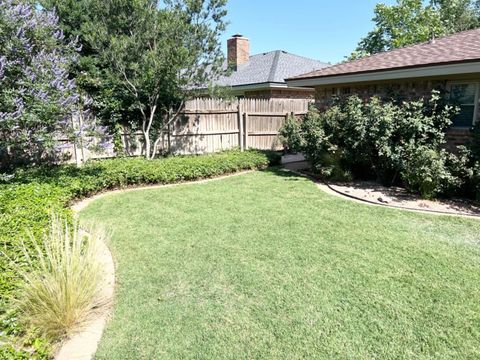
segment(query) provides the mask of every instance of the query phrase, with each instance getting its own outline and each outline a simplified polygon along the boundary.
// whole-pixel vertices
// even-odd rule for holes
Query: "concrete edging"
[[[474,219],[480,220],[480,215],[473,215],[449,212],[443,211],[429,210],[425,210],[402,206],[396,205],[392,205],[379,203],[364,199],[348,194],[346,194],[333,188],[327,183],[314,178],[313,177],[295,170],[287,169],[289,171],[294,173],[298,175],[309,179],[320,189],[325,193],[362,204],[372,206],[383,207],[400,210],[419,213],[443,216],[450,216]]]
[[[444,211],[434,210],[425,210],[409,207],[397,205],[392,205],[379,203],[357,197],[353,195],[346,194],[333,188],[327,183],[321,184],[323,183],[316,182],[316,185],[325,192],[346,199],[367,205],[384,207],[401,210],[420,213],[435,215],[446,216],[451,216],[467,218],[475,219],[480,220],[480,215],[473,215],[458,213]]]
[[[98,310],[93,319],[88,322],[84,327],[63,343],[54,357],[55,360],[89,360],[93,358],[96,352],[105,327],[108,319],[111,313],[113,302],[115,283],[115,267],[113,257],[107,245],[103,242],[99,244],[101,245],[99,261],[103,264],[104,270],[104,277],[100,284],[100,295],[103,305]]]

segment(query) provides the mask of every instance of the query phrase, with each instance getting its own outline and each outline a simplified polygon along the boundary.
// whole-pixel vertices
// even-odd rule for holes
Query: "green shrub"
[[[337,151],[330,153],[323,153],[321,156],[321,166],[315,169],[318,173],[327,178],[333,181],[342,182],[349,182],[353,180],[353,176],[350,170],[341,165],[342,159],[342,155],[341,151]]]
[[[274,152],[250,151],[229,151],[210,155],[169,157],[164,159],[146,160],[142,158],[122,158],[87,162],[83,167],[79,168],[72,165],[48,166],[17,170],[12,176],[0,176],[0,336],[12,337],[31,347],[33,342],[42,343],[37,337],[31,342],[17,339],[21,336],[28,336],[23,327],[19,325],[11,306],[11,299],[17,297],[21,280],[20,273],[32,267],[21,248],[25,247],[27,254],[35,254],[35,240],[41,239],[48,228],[52,212],[71,220],[71,213],[67,206],[73,201],[107,189],[120,188],[134,185],[165,184],[213,177],[244,170],[265,168],[271,164],[279,164],[280,156]],[[15,352],[17,358],[28,358],[39,357],[42,350],[35,354],[15,351],[10,348],[8,356]],[[8,353],[6,344],[0,351],[1,356]]]
[[[82,197],[106,189],[143,184],[164,184],[213,177],[241,170],[264,168],[271,164],[279,161],[279,155],[272,152],[263,152],[255,150],[247,151],[230,151],[214,154],[198,156],[176,156],[159,159],[149,160],[142,158],[122,158],[90,161],[80,168],[70,165],[47,167],[41,167],[16,171],[14,178],[9,182],[22,183],[29,183],[36,182],[59,186],[67,192],[72,198]]]
[[[480,201],[480,122],[477,122],[473,129],[472,134],[472,140],[468,147],[470,152],[471,166],[471,176],[466,186],[466,191],[474,196],[476,200]]]
[[[468,147],[471,152],[472,157],[477,161],[480,161],[480,122],[477,122],[473,128],[472,131],[472,139]]]
[[[439,151],[423,146],[418,146],[408,155],[408,159],[404,159],[403,163],[403,167],[401,171],[402,179],[410,190],[417,192],[425,199],[431,199],[435,197],[440,193],[444,193],[446,189],[450,187],[451,184],[455,182],[455,179],[447,168],[446,163],[446,155],[445,151]]]
[[[334,112],[330,112],[322,116],[318,110],[312,105],[301,124],[300,131],[300,136],[302,136],[302,145],[301,150],[305,153],[306,157],[310,162],[315,170],[323,175],[328,177],[331,174],[336,171],[335,167],[340,167],[343,165],[340,162],[343,157],[339,154],[338,147],[331,142],[332,135],[327,135],[328,130],[328,116],[331,116]]]
[[[383,101],[375,97],[365,101],[356,96],[339,99],[332,107],[321,113],[312,107],[303,122],[299,125],[288,121],[282,133],[292,145],[298,146],[318,173],[331,179],[340,180],[352,177],[378,180],[386,184],[401,184],[425,197],[450,194],[457,192],[469,183],[468,176],[472,177],[461,170],[464,164],[471,170],[471,162],[441,150],[445,142],[445,131],[451,124],[451,118],[456,114],[457,109],[443,103],[439,93],[434,91],[429,99],[399,103]]]
[[[298,118],[293,115],[288,116],[284,125],[280,128],[279,133],[279,138],[282,144],[287,151],[295,153],[301,151],[303,146],[303,139],[300,132],[300,122]]]
[[[476,200],[480,202],[480,161],[477,161],[474,166],[473,169],[472,173],[471,188],[475,195],[474,195]]]
[[[470,142],[468,142],[466,146],[458,146],[454,154],[448,154],[446,164],[448,169],[454,178],[455,180],[445,191],[445,195],[455,195],[480,200],[480,123],[477,123],[472,130],[472,137]]]

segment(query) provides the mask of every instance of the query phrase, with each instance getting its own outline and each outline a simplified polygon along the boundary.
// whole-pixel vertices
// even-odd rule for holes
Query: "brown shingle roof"
[[[360,59],[336,65],[291,78],[292,79],[301,79],[334,76],[358,73],[365,73],[386,70],[444,64],[449,63],[466,62],[476,60],[480,60],[480,28],[462,32],[436,39],[432,41],[380,53]]]

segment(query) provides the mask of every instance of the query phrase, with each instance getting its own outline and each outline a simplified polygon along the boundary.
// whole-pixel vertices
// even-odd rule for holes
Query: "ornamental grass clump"
[[[24,247],[25,257],[31,271],[23,271],[24,284],[20,290],[20,295],[16,301],[20,316],[20,320],[27,326],[32,328],[46,338],[52,341],[57,341],[68,336],[80,328],[91,318],[95,310],[102,305],[102,300],[99,294],[99,285],[102,274],[102,265],[100,259],[100,249],[101,241],[106,241],[106,236],[102,231],[92,229],[88,234],[82,231],[75,220],[72,226],[59,217],[53,216],[50,228],[41,241],[33,239],[33,253]]]

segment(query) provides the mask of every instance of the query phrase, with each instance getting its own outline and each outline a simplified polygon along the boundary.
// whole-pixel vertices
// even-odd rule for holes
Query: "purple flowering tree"
[[[66,42],[58,24],[58,17],[52,12],[39,10],[24,0],[0,0],[0,161],[0,168],[17,163],[34,163],[55,159],[61,149],[56,139],[67,136],[72,142],[92,130],[84,125],[80,129],[73,126],[72,115],[83,116],[84,101],[77,91],[75,81],[69,77],[68,68],[76,59],[79,50],[75,42]]]

